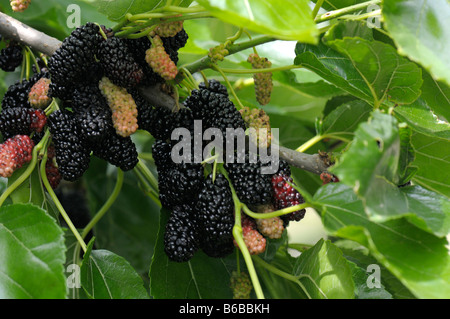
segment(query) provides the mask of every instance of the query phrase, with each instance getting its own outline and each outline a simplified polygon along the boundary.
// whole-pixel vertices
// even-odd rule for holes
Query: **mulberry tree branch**
[[[61,41],[35,29],[1,12],[0,13],[0,32],[4,37],[9,39],[14,40],[20,43],[28,46],[35,50],[50,56],[58,49],[61,44]]]
[[[35,29],[5,14],[0,12],[0,33],[5,37],[16,41],[28,46],[37,51],[50,56],[60,47],[61,41]],[[291,165],[316,174],[320,174],[328,169],[329,164],[323,156],[319,154],[308,154],[299,152],[285,147],[279,146],[279,156]],[[171,96],[160,89],[160,85],[139,88],[141,92],[148,101],[157,107],[165,107],[174,110],[177,106],[176,102]],[[241,43],[231,45],[229,49],[229,54],[237,53],[252,46],[275,40],[272,38],[263,36],[252,40]],[[185,67],[192,73],[209,67],[211,62],[208,56]]]

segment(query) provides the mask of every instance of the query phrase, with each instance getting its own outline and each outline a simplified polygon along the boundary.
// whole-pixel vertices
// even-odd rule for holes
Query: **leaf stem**
[[[250,69],[239,69],[225,68],[221,68],[221,69],[224,73],[239,74],[251,74],[258,73],[275,72],[289,70],[294,69],[301,68],[304,66],[298,65],[286,65],[288,66],[283,66],[270,68]]]
[[[220,67],[219,67],[216,65],[211,65],[211,68],[219,72],[222,76],[230,90],[233,96],[237,102],[239,104],[240,108],[244,108],[244,107],[237,95],[233,87],[229,81],[227,77]]]
[[[304,152],[311,147],[323,139],[325,137],[322,135],[317,135],[307,141],[296,149],[297,152]]]
[[[381,3],[381,0],[372,0],[370,1],[364,2],[336,10],[330,11],[315,18],[315,22],[318,23],[330,20],[346,14],[360,10],[372,5]]]
[[[122,25],[122,31],[115,32],[115,36],[120,37],[126,37],[130,35],[140,31],[146,28],[157,24],[161,22],[160,19],[161,17],[170,16],[172,17],[164,20],[164,22],[169,22],[185,20],[196,19],[202,18],[211,17],[208,12],[202,12],[198,13],[194,13],[180,16],[173,17],[173,13],[169,15],[167,14],[161,14],[160,18],[152,17],[156,19],[151,19],[146,22],[130,28],[123,31],[123,27]],[[133,19],[133,15],[128,18],[129,19]]]
[[[275,38],[268,36],[260,36],[238,43],[234,43],[227,48],[229,55],[251,48],[258,45],[277,40]],[[186,69],[193,73],[200,71],[207,68],[210,68],[212,63],[210,57],[207,55],[202,58],[189,64],[183,65]]]
[[[313,9],[312,14],[313,20],[316,17],[324,1],[325,0],[317,0],[317,1]]]
[[[244,241],[242,233],[241,218],[241,202],[237,196],[233,186],[224,167],[222,166],[218,169],[225,177],[228,180],[231,191],[235,209],[235,224],[232,231],[234,238],[240,250],[246,264],[256,295],[258,299],[264,299],[264,295],[254,266],[252,260],[252,258]]]
[[[117,170],[117,177],[115,186],[112,193],[104,204],[82,231],[81,236],[84,239],[89,232],[91,230],[110,208],[117,198],[121,190],[123,183],[124,175],[123,171],[119,168]]]
[[[86,253],[87,247],[83,239],[67,214],[48,181],[45,169],[46,169],[47,156],[47,152],[45,152],[41,162],[41,166],[40,166],[42,182],[46,188],[48,193],[54,202],[58,210],[62,216],[69,228],[72,232],[76,238],[83,251]]]
[[[263,267],[269,271],[279,276],[295,283],[299,285],[302,289],[308,298],[308,299],[312,299],[312,298],[306,289],[306,287],[300,282],[299,277],[296,276],[285,272],[268,263],[258,256],[256,255],[252,256],[252,258],[257,264]]]
[[[296,205],[292,206],[278,210],[275,211],[262,214],[253,212],[244,204],[240,205],[242,206],[242,210],[249,216],[256,219],[263,219],[276,217],[281,216],[287,214],[310,207],[312,206],[308,203],[303,203]]]
[[[325,134],[321,135],[317,135],[307,141],[296,149],[297,152],[304,152],[311,147],[322,140],[328,138],[333,138],[347,143],[351,141],[351,140],[335,134]]]
[[[157,190],[158,188],[158,182],[156,178],[154,177],[152,173],[148,168],[142,161],[143,160],[139,160],[136,166],[136,169],[138,169],[153,188]]]

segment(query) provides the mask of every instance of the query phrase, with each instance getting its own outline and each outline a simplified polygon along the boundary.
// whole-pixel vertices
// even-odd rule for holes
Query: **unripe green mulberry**
[[[252,128],[255,130],[250,132],[250,137],[252,142],[261,147],[269,147],[271,143],[272,136],[271,132],[270,119],[263,109],[250,109],[249,107],[245,107],[238,111],[241,113],[241,114],[247,128]]]
[[[221,44],[219,45],[209,49],[208,55],[213,63],[217,62],[218,61],[223,61],[225,56],[229,54],[229,52],[226,48],[224,44]]]
[[[233,271],[231,277],[231,281],[230,285],[233,292],[233,299],[250,299],[250,294],[253,288],[251,281],[247,273],[243,272],[238,273],[237,271]]]
[[[163,43],[160,37],[157,34],[153,39],[152,47],[147,50],[146,53],[145,59],[154,72],[158,73],[164,80],[172,80],[177,76],[178,72],[176,65],[171,59],[164,48]]]
[[[16,12],[22,12],[26,10],[30,4],[31,2],[31,0],[10,0],[10,4],[13,11]]]
[[[159,24],[155,29],[154,32],[157,35],[161,37],[173,37],[183,29],[183,22],[182,20],[180,21],[164,22]]]
[[[137,118],[137,106],[131,94],[127,92],[127,90],[112,83],[107,77],[103,77],[99,83],[99,87],[102,93],[105,97],[112,112],[112,121],[115,129],[118,135],[125,137],[129,136],[134,133],[138,129]]]
[[[270,102],[270,98],[273,86],[272,79],[272,72],[265,72],[263,73],[254,73],[253,78],[254,78],[256,98],[258,102],[262,105],[266,105]],[[272,64],[267,58],[259,57],[257,54],[253,53],[248,56],[247,61],[251,63],[254,69],[271,68]]]

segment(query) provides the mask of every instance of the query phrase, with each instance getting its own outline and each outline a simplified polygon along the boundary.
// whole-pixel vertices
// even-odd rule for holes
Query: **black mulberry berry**
[[[175,206],[165,227],[164,240],[164,250],[170,260],[177,262],[185,262],[191,259],[199,247],[199,237],[198,228],[195,217],[195,211],[192,206],[184,204],[185,205]]]
[[[199,195],[196,207],[197,213],[197,217],[202,240],[202,250],[208,255],[212,257],[224,257],[232,252],[234,248],[232,231],[234,224],[234,203],[228,181],[222,174],[217,173],[213,182],[211,173],[207,178]]]
[[[52,83],[51,88],[52,95],[64,99],[69,96],[75,83],[80,83],[90,81],[92,76],[99,78],[97,63],[95,59],[95,55],[102,37],[99,32],[99,26],[93,23],[90,22],[77,28],[67,37],[63,41],[61,46],[55,52],[48,61],[48,65],[51,76]]]
[[[103,139],[102,143],[96,144],[96,146],[92,147],[94,155],[125,171],[133,169],[139,161],[136,146],[130,137],[123,137],[115,133],[115,129],[111,127],[105,138]]]
[[[100,44],[98,52],[98,56],[105,75],[116,85],[127,88],[135,86],[140,83],[144,75],[143,71],[138,63],[134,59],[126,43],[123,39],[112,36]]]
[[[186,203],[194,203],[197,199],[197,195],[203,186],[204,176],[203,166],[201,164],[191,163],[183,163],[179,164],[174,164],[167,169],[158,169],[158,181],[159,195],[161,203],[164,207],[169,208]]]
[[[192,91],[190,96],[184,102],[185,106],[191,109],[195,120],[202,120],[202,125],[203,129],[212,128],[219,128],[225,137],[226,135],[226,129],[228,128],[245,130],[245,124],[241,115],[227,95],[223,94],[222,89],[218,89],[222,92],[218,93],[206,88],[200,88],[200,89]]]
[[[0,67],[3,71],[7,72],[11,72],[15,70],[22,62],[23,59],[22,48],[18,43],[11,41],[10,41],[8,45],[3,49],[0,52]]]
[[[16,135],[29,135],[31,132],[31,118],[29,112],[30,109],[23,107],[17,107],[15,108],[7,108],[1,111],[0,116],[0,131],[5,141],[6,140]]]
[[[58,167],[60,173],[63,178],[68,181],[75,181],[80,178],[89,167],[90,157],[90,151],[86,146],[77,123],[72,114],[61,110],[58,110],[49,115],[48,120],[48,126],[51,134],[55,149],[55,154]]]
[[[263,164],[257,157],[255,161],[247,153],[243,162],[235,159],[234,163],[226,163],[224,166],[228,173],[234,187],[237,195],[242,202],[248,205],[257,206],[271,203],[272,199],[272,192],[271,175],[262,173]]]

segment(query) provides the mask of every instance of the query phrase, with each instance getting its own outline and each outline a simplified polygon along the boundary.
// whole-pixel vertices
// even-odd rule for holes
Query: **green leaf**
[[[394,117],[374,111],[373,117],[367,122],[361,124],[355,133],[355,138],[349,148],[341,157],[339,162],[330,170],[338,176],[341,182],[351,187],[362,201],[367,216],[374,221],[383,221],[404,216],[417,226],[439,236],[445,236],[449,231],[450,214],[446,211],[445,198],[436,193],[427,191],[418,186],[413,187],[414,192],[410,194],[411,188],[407,187],[401,188],[397,186],[401,178],[404,183],[405,176],[409,178],[411,174],[410,166],[413,155],[409,139],[410,132],[401,130],[403,143],[400,139],[400,130]],[[417,197],[423,198],[418,202]],[[406,137],[402,136],[406,133]]]
[[[354,284],[351,270],[347,261],[342,255],[342,253],[337,247],[327,240],[320,239],[315,245],[300,255],[293,267],[293,275],[298,276],[308,292],[313,299],[321,299],[325,297],[329,299],[345,299],[354,298]]]
[[[217,298],[228,299],[232,298],[232,290],[229,288],[231,272],[236,269],[237,262],[234,253],[225,258],[212,258],[208,256],[201,251],[198,251],[191,260],[181,263],[170,261],[164,251],[164,229],[169,216],[169,212],[165,210],[161,210],[160,229],[150,268],[150,293],[153,298],[158,299],[215,299]]]
[[[362,201],[355,195],[351,188],[341,183],[331,183],[322,187],[314,196],[315,205],[321,205],[324,225],[328,231],[336,236],[353,240],[368,248],[371,254],[375,258],[391,272],[418,298],[450,298],[450,256],[445,246],[447,242],[445,238],[439,238],[419,228],[402,218],[393,219],[385,222],[378,223],[370,220],[366,215]]]
[[[415,216],[405,216],[418,227],[433,233],[439,237],[446,237],[450,232],[450,202],[447,197],[438,194],[416,185],[416,186],[403,187],[399,191],[405,196],[406,204],[408,208],[405,212],[405,215],[412,214]]]
[[[413,103],[413,104],[395,107],[394,111],[398,119],[407,123],[416,131],[424,134],[440,138],[446,139],[450,139],[450,123],[439,120],[436,116],[430,109],[423,99],[420,98]]]
[[[340,105],[324,117],[320,125],[320,135],[327,135],[331,134],[334,136],[341,136],[345,138],[352,139],[353,133],[361,122],[365,122],[371,114],[372,106],[361,100],[354,100]]]
[[[130,172],[126,172],[121,190],[115,201],[106,214],[95,226],[93,230],[96,237],[96,245],[113,252],[126,259],[140,275],[147,276],[150,261],[158,229],[159,211],[158,205],[140,189],[138,179]],[[90,164],[90,168],[84,176],[91,215],[95,214],[103,205],[113,191],[116,180],[115,174],[110,171],[105,161],[92,157]]]
[[[448,53],[450,50],[450,29],[448,25],[448,18],[450,14],[450,3],[446,0],[436,0],[432,1],[422,0],[393,0],[391,1],[384,1],[382,12],[386,28],[395,42],[400,53],[407,56],[420,64],[429,71],[435,80],[440,81],[444,81],[450,86],[450,57]]]
[[[132,266],[123,258],[105,249],[92,250],[94,239],[92,239],[84,256],[80,270],[81,274],[81,283],[82,287],[89,297],[95,299],[148,299],[149,297],[144,287],[142,279],[136,272]]]
[[[377,41],[370,41],[360,38],[344,38],[326,42],[335,49],[333,49],[322,43],[316,46],[301,43],[297,43],[295,63],[313,71],[328,81],[345,91],[368,102],[368,103],[377,107],[388,100],[401,104],[413,103],[419,96],[422,83],[421,70],[418,66],[397,54],[394,48],[387,44]]]
[[[366,22],[362,21],[340,21],[334,25],[324,34],[323,41],[326,45],[328,41],[332,41],[338,39],[342,39],[345,37],[357,37],[372,41],[374,40],[373,33],[372,29],[368,27]]]
[[[63,230],[56,224],[55,220],[46,214],[42,209],[30,204],[14,204],[0,207],[0,297],[6,299],[64,299],[66,295],[66,280],[64,272],[65,250]]]
[[[339,89],[337,87],[322,80],[315,82],[298,82],[295,73],[292,71],[284,71],[282,72],[277,72],[273,74],[272,79],[278,82],[282,85],[289,86],[294,92],[298,92],[297,94],[303,95],[308,97],[321,98],[329,98],[344,93]]]
[[[123,18],[127,13],[134,14],[143,13],[163,6],[167,1],[155,0],[117,0],[113,1],[109,0],[82,0],[91,4],[97,8],[99,12],[105,14],[109,19],[113,21],[117,21]],[[182,1],[181,6],[187,6],[191,3],[188,1]]]
[[[415,152],[411,140],[413,130],[409,126],[399,125],[400,150],[400,154],[398,172],[399,182],[398,180],[398,185],[403,185],[410,181],[411,179],[417,171],[417,167],[413,163],[415,159]]]
[[[384,286],[380,284],[380,287],[370,287],[367,283],[368,278],[366,270],[357,266],[357,265],[349,261],[347,261],[351,270],[353,280],[355,284],[355,295],[357,299],[392,299],[392,295],[386,290]]]
[[[375,178],[380,177],[390,182],[397,182],[397,172],[400,150],[400,142],[397,123],[396,119],[392,116],[375,111],[372,118],[367,122],[361,123],[355,133],[355,137],[350,147],[341,157],[339,161],[331,170],[344,183],[354,188],[355,193],[364,196],[376,190],[374,183]]]
[[[263,34],[284,40],[295,40],[307,43],[317,43],[318,31],[312,17],[312,13],[307,0],[269,0],[265,1],[251,0],[242,1],[220,0],[199,0],[198,2],[210,12],[213,16],[231,24],[239,26],[258,33]]]
[[[423,77],[422,94],[421,98],[426,101],[426,103],[436,115],[440,116],[444,118],[449,122],[450,120],[450,86],[443,82],[434,80],[429,73],[423,70]]]
[[[415,150],[415,160],[413,164],[419,168],[413,178],[413,182],[442,195],[450,197],[450,186],[449,182],[450,178],[450,161],[449,157],[450,141],[447,139],[441,139],[422,134],[418,132],[413,132],[412,139],[412,143]]]
[[[13,203],[31,203],[37,206],[42,207],[45,199],[44,194],[43,186],[40,180],[39,175],[39,168],[40,167],[36,166],[33,171],[27,179],[18,187],[10,194]],[[12,176],[8,180],[8,185],[13,184],[24,172],[27,169],[28,165],[26,165],[14,172]]]

